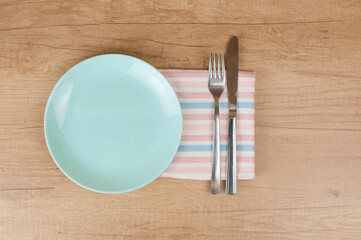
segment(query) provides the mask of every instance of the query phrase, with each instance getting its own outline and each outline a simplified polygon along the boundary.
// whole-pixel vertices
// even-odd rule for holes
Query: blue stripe
[[[180,145],[178,149],[178,152],[195,152],[202,151],[207,152],[212,151],[212,145]],[[254,145],[237,145],[237,151],[254,151]],[[220,147],[221,151],[227,151],[228,149],[228,145],[221,145]]]
[[[181,102],[180,104],[182,109],[189,109],[206,108],[214,108],[214,102]],[[238,102],[237,104],[237,108],[249,108],[253,109],[254,107],[254,103],[252,102]],[[228,102],[220,102],[220,108],[228,108]]]

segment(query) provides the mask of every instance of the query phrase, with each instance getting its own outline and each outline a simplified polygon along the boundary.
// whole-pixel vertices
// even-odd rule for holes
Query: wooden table
[[[243,1],[222,0],[213,3],[206,1],[89,1],[23,1],[1,0],[0,5],[0,239],[226,239],[260,240],[271,239],[344,240],[361,238],[361,1],[312,0],[294,1],[271,0]],[[158,68],[207,69],[209,53],[213,51],[223,51],[231,34],[240,37],[240,69],[257,73],[256,92],[256,180],[238,182],[237,196],[212,196],[209,191],[209,182],[171,179],[158,179],[144,188],[127,194],[115,195],[98,194],[80,188],[65,177],[53,162],[46,146],[43,131],[43,115],[47,99],[53,87],[62,74],[79,61],[103,53],[124,53],[143,59]]]

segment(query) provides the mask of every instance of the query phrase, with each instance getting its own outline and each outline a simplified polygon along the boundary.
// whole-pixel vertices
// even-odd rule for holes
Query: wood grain
[[[360,239],[361,233],[361,43],[361,2],[328,0],[316,1],[271,0],[241,1],[223,0],[212,2],[199,0],[189,1],[23,1],[1,0],[0,6],[0,239],[245,239],[255,240],[276,239],[339,240]],[[54,85],[64,72],[78,62],[92,56],[105,53],[123,53],[138,57],[160,68],[206,69],[209,52],[223,50],[231,34],[240,37],[240,69],[257,72],[256,93],[256,179],[251,181],[239,181],[237,196],[211,196],[208,182],[170,179],[158,179],[146,187],[131,193],[118,195],[102,195],[82,189],[66,178],[54,164],[47,150],[43,134],[43,113],[47,99]]]

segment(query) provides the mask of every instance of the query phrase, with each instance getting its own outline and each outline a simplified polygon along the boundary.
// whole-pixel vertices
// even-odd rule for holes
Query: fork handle
[[[214,119],[214,126],[213,141],[212,162],[212,168],[211,189],[211,193],[214,194],[220,194],[221,190],[220,185],[220,143],[219,138],[220,140],[219,133],[219,99],[215,98]]]
[[[226,194],[236,194],[236,183],[237,179],[236,166],[236,117],[230,117],[229,120],[228,142],[228,147],[227,168],[226,189]]]

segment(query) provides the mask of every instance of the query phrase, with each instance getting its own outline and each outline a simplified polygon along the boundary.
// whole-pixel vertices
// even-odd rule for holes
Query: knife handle
[[[229,194],[236,194],[236,183],[237,179],[236,166],[236,117],[230,117],[229,120],[228,141],[228,149],[227,168],[226,189],[226,193]]]

